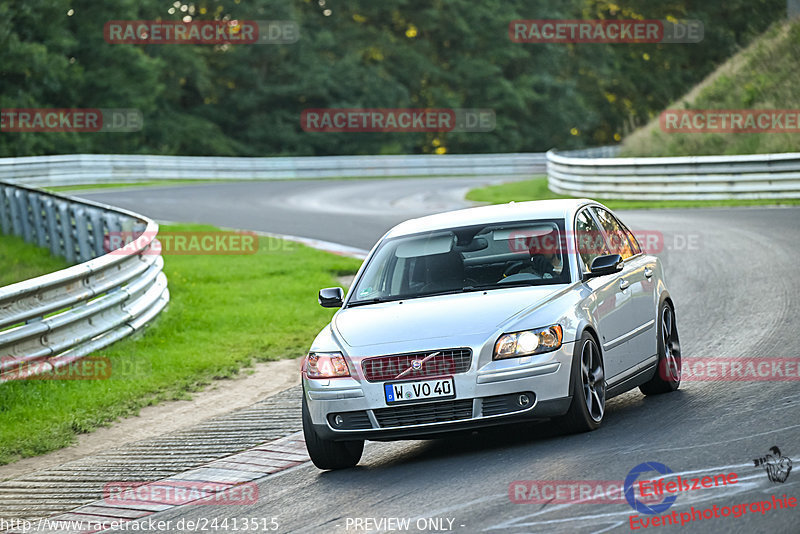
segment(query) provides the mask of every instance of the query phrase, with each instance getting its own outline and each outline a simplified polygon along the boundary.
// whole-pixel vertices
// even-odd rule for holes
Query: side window
[[[634,255],[639,254],[643,251],[642,250],[636,238],[632,232],[628,228],[623,225],[623,228],[627,235],[630,243],[632,247],[633,253]]]
[[[611,247],[612,253],[620,254],[624,260],[629,258],[634,255],[633,247],[623,226],[607,211],[603,209],[594,207],[593,209],[607,235]]]
[[[594,259],[599,256],[609,254],[610,252],[600,229],[587,210],[583,210],[576,218],[576,233],[577,249],[585,266],[585,270],[588,271]]]

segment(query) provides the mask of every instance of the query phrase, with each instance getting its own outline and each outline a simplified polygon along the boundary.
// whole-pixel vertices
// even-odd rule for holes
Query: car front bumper
[[[349,440],[360,439],[381,440],[412,439],[509,423],[544,419],[565,414],[572,398],[569,386],[574,343],[564,343],[558,350],[539,355],[492,362],[485,354],[474,357],[468,372],[453,375],[456,397],[445,400],[428,400],[389,406],[384,395],[384,383],[403,381],[369,382],[359,372],[353,377],[320,380],[303,377],[303,389],[314,429],[321,438],[333,440]],[[520,403],[520,395],[525,395],[529,400],[528,404]],[[336,426],[335,415],[341,415],[342,423]]]

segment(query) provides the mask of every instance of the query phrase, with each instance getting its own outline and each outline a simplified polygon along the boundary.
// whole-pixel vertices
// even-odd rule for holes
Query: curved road
[[[443,518],[442,524],[430,523],[424,532],[630,532],[629,517],[634,512],[625,502],[521,504],[509,500],[509,485],[515,480],[623,480],[634,465],[649,461],[660,462],[689,478],[735,471],[739,482],[724,488],[687,491],[668,512],[770,500],[772,495],[800,498],[800,472],[791,474],[784,484],[769,481],[763,469],[755,468],[752,461],[776,444],[788,456],[800,462],[800,390],[796,381],[734,382],[685,382],[675,394],[645,398],[637,390],[609,401],[604,427],[590,434],[560,435],[544,424],[489,430],[473,436],[431,441],[368,443],[361,464],[353,470],[322,473],[309,463],[259,481],[260,497],[255,506],[184,506],[156,514],[153,519],[277,517],[280,532],[373,532],[397,528],[396,524],[355,523],[356,519],[410,518],[410,532],[418,532],[418,518]],[[796,334],[800,330],[798,269],[800,265],[800,208],[737,208],[624,212],[620,216],[634,229],[664,232],[663,260],[676,309],[684,357],[800,357]],[[136,210],[159,220],[192,221],[322,239],[366,249],[391,225],[411,216],[461,207],[463,191],[484,182],[477,179],[395,180],[228,183],[106,191],[79,196]],[[683,528],[693,532],[798,532],[800,507],[694,521]],[[674,531],[677,527],[651,526],[647,532]]]
[[[469,189],[500,181],[475,178],[439,178],[422,180],[409,178],[377,180],[316,180],[215,183],[188,186],[117,189],[80,194],[81,197],[139,211],[157,220],[206,223],[227,227],[307,237],[369,249],[382,234],[392,226],[411,217],[465,207],[464,195]]]

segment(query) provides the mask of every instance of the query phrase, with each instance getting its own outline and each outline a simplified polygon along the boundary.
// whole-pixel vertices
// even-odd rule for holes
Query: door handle
[[[630,284],[630,283],[628,280],[622,279],[620,282],[619,286],[620,290],[624,290],[628,288]]]
[[[646,267],[644,271],[644,273],[645,277],[650,278],[653,276],[653,271],[651,268],[647,267]]]

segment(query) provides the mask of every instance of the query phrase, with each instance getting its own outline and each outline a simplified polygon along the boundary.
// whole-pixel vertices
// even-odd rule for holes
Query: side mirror
[[[331,288],[320,289],[318,297],[318,301],[321,306],[327,308],[338,308],[343,305],[344,295],[344,290],[340,287],[333,287]]]
[[[618,254],[597,256],[592,262],[589,273],[585,276],[591,278],[611,274],[621,271],[623,268],[623,258]]]

